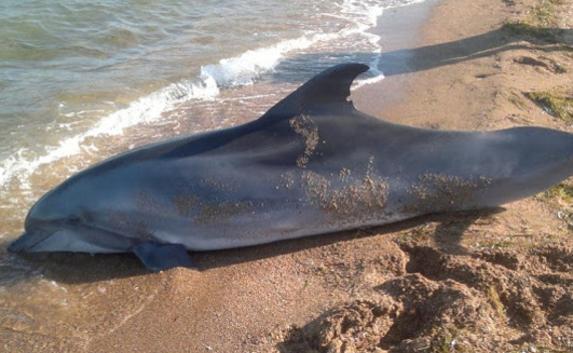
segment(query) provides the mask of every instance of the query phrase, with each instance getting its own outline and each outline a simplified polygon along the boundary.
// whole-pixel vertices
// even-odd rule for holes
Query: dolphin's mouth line
[[[33,228],[27,223],[25,232],[15,241],[9,245],[8,250],[12,252],[19,252],[31,249],[47,239],[55,233],[59,227],[58,223],[53,222],[41,221],[36,221]]]
[[[80,224],[75,224],[74,227],[79,230],[86,233],[91,232],[95,232],[100,233],[96,237],[92,237],[89,239],[93,239],[98,240],[92,244],[103,246],[108,246],[111,244],[115,244],[119,249],[120,247],[123,251],[128,250],[129,252],[131,248],[139,243],[136,239],[129,237],[117,232],[111,230],[96,226],[92,225]]]
[[[32,248],[40,243],[46,239],[54,233],[51,233],[46,236],[39,238],[32,243],[30,240],[31,235],[29,232],[25,232],[8,246],[8,251],[16,253],[17,252],[22,252],[26,249]]]
[[[27,230],[15,241],[9,245],[8,250],[12,252],[19,252],[32,250],[43,242],[47,240],[59,231],[64,230],[70,230],[84,236],[83,239],[95,245],[106,246],[113,244],[120,248],[131,248],[138,242],[134,239],[112,231],[95,226],[68,221],[36,221],[32,230]]]

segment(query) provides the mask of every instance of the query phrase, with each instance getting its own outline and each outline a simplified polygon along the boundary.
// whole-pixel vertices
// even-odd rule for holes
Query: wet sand
[[[0,350],[8,352],[283,352],[482,352],[539,351],[544,347],[557,352],[573,351],[573,232],[565,216],[573,207],[567,199],[552,195],[542,195],[507,205],[504,210],[427,217],[383,227],[234,250],[196,254],[192,255],[200,270],[176,269],[156,274],[146,273],[132,256],[47,255],[24,259],[29,264],[41,264],[45,270],[33,281],[45,283],[47,294],[63,302],[44,307],[41,300],[26,297],[26,282],[9,284],[23,289],[19,316],[4,315],[0,322]],[[378,29],[383,39],[385,80],[353,92],[353,98],[359,110],[399,123],[442,129],[494,129],[512,126],[541,125],[573,132],[572,126],[550,115],[522,93],[559,87],[573,87],[573,55],[562,44],[572,45],[570,32],[562,33],[557,45],[501,29],[505,22],[524,18],[535,1],[447,0],[423,5],[408,13],[412,21],[427,19],[414,31],[410,22],[406,33],[400,23],[409,9],[389,10]],[[557,25],[572,28],[572,2],[566,0]]]

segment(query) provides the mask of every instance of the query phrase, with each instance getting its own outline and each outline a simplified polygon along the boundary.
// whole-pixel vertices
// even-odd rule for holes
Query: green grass
[[[505,318],[506,312],[505,308],[500,298],[499,294],[497,290],[494,286],[490,286],[487,291],[487,296],[490,303],[500,318]]]
[[[545,192],[548,197],[557,199],[573,207],[573,185],[569,185],[564,183],[559,184],[554,186]]]
[[[459,344],[459,339],[458,338],[461,334],[460,330],[454,326],[447,325],[449,326],[439,328],[432,339],[430,346],[427,352],[432,353],[450,353],[452,352],[465,353],[466,351],[465,347]]]
[[[557,26],[560,12],[559,6],[563,4],[563,0],[539,0],[537,4],[531,10],[528,16],[522,20],[507,23],[502,27],[511,34],[525,36],[553,43],[559,43],[560,41],[559,37],[562,32]]]
[[[559,29],[542,27],[528,23],[524,21],[515,21],[513,22],[506,23],[503,25],[503,29],[514,35],[526,36],[545,41],[552,43],[559,43],[558,35],[562,32]]]
[[[478,242],[476,245],[477,248],[486,249],[504,249],[513,247],[515,244],[514,242],[507,240],[494,240],[492,241],[486,241]]]
[[[525,94],[526,96],[537,104],[550,114],[563,120],[568,123],[573,123],[573,96],[566,95],[555,92],[545,91],[547,92],[530,92]]]
[[[556,19],[556,6],[562,5],[563,1],[561,0],[541,0],[538,5],[534,7],[531,13],[531,17],[536,24],[543,26],[549,26],[553,25]]]
[[[544,193],[544,197],[550,200],[550,202],[554,203],[560,208],[559,214],[560,214],[559,218],[563,220],[573,231],[573,180],[569,179],[559,184],[554,186],[548,190]]]

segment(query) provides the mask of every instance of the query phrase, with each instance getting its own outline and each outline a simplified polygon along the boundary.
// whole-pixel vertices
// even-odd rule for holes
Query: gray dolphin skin
[[[174,139],[142,147],[117,156],[76,174],[42,197],[30,210],[25,223],[25,233],[8,248],[15,252],[38,252],[135,253],[147,268],[156,271],[178,266],[192,266],[188,252],[235,248],[394,222],[430,213],[489,208],[535,194],[573,174],[573,134],[543,128],[524,127],[488,132],[462,132],[429,130],[389,123],[357,111],[348,99],[353,78],[369,69],[366,65],[352,63],[335,66],[319,74],[277,104],[257,120],[239,126]]]

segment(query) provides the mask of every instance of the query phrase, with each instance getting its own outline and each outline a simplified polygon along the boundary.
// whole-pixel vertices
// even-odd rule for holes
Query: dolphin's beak
[[[23,233],[20,237],[10,244],[7,251],[14,252],[29,252],[33,251],[34,246],[43,241],[47,239],[52,234],[49,232],[38,232],[27,232]]]
[[[26,232],[19,238],[9,245],[8,250],[11,252],[24,252],[28,253],[39,252],[73,252],[96,253],[111,253],[124,252],[133,247],[134,243],[132,239],[113,233],[108,232],[95,228],[79,225],[70,226],[60,223],[51,223],[39,227],[35,227],[31,230]]]
[[[13,252],[21,252],[25,246],[24,243],[24,241],[22,241],[22,237],[26,235],[24,234],[16,240],[11,243],[8,247],[8,251]]]

